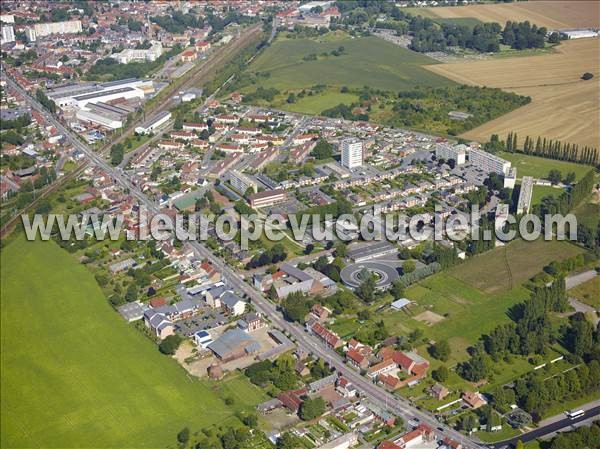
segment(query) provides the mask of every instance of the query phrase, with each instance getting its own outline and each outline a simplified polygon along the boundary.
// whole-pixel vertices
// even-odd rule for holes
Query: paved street
[[[407,421],[416,417],[422,422],[432,426],[436,431],[437,436],[441,438],[448,436],[462,443],[464,448],[479,448],[483,446],[454,430],[437,422],[432,416],[419,410],[401,397],[390,393],[363,377],[358,373],[347,366],[336,352],[324,346],[313,336],[308,334],[298,324],[287,322],[277,310],[275,305],[270,302],[259,292],[246,283],[241,277],[219,258],[212,254],[210,250],[196,241],[190,243],[198,255],[211,261],[221,272],[232,287],[245,295],[259,312],[270,318],[274,325],[287,332],[293,337],[300,348],[326,361],[342,375],[349,379],[362,393],[379,405],[389,409]],[[11,87],[20,92],[32,107],[42,113],[72,145],[84,153],[93,164],[101,168],[112,176],[117,184],[128,190],[131,195],[148,208],[149,213],[158,213],[158,207],[133,185],[122,171],[117,170],[99,156],[61,123],[43,109],[40,104],[14,82],[9,80]]]

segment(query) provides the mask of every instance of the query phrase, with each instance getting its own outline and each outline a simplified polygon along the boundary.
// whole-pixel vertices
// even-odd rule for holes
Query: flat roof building
[[[236,189],[238,193],[244,195],[247,190],[250,189],[256,194],[258,190],[258,186],[257,182],[252,179],[248,176],[239,172],[236,170],[232,170],[230,173],[230,182],[232,186]]]
[[[471,148],[469,151],[469,162],[474,166],[482,170],[487,173],[497,173],[503,175],[503,176],[507,174],[511,166],[511,162],[505,160],[495,155],[479,149]]]
[[[166,123],[171,117],[171,113],[168,111],[163,111],[145,122],[141,125],[135,128],[135,132],[139,134],[148,134],[154,131],[162,125]]]
[[[518,214],[529,213],[532,198],[533,182],[533,177],[529,176],[523,176],[521,183],[521,187],[518,200],[516,213]]]
[[[249,200],[251,207],[264,207],[273,205],[287,200],[287,192],[283,189],[276,189],[274,190],[269,190],[257,193],[250,195]]]
[[[466,160],[466,156],[467,148],[464,144],[459,145],[437,144],[435,153],[437,158],[442,158],[446,160],[453,159],[457,165],[461,165],[465,164]]]
[[[342,166],[350,169],[361,166],[363,163],[363,146],[362,141],[354,138],[349,138],[347,139],[343,139],[341,143],[341,162]]]

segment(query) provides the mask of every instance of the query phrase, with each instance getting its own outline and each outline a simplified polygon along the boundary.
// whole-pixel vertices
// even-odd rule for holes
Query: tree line
[[[564,143],[559,140],[548,139],[545,137],[538,136],[535,140],[530,136],[526,136],[522,146],[519,145],[516,132],[509,132],[505,142],[498,140],[498,135],[492,136],[491,141],[497,142],[497,146],[491,147],[492,150],[505,150],[512,153],[519,152],[526,154],[552,159],[592,165],[599,162],[597,148],[586,146],[580,148],[578,144],[573,144],[568,142]]]

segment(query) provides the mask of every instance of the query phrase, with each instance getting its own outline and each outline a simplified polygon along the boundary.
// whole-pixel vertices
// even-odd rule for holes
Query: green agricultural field
[[[575,172],[577,181],[587,174],[593,167],[586,165],[563,161],[555,160],[517,153],[499,152],[498,156],[511,162],[517,169],[517,174],[518,178],[525,176],[532,176],[536,178],[542,178],[546,179],[550,170],[555,169],[560,171],[563,176],[570,172]]]
[[[366,85],[373,88],[396,91],[411,89],[418,85],[429,86],[452,86],[454,82],[426,70],[421,66],[438,63],[434,60],[375,37],[365,37],[353,38],[344,33],[330,33],[320,38],[289,38],[282,34],[248,67],[249,76],[256,77],[256,84],[248,85],[242,91],[247,92],[255,91],[256,87],[275,88],[282,92],[291,91],[297,92],[304,88],[320,85],[355,88],[360,88]],[[327,89],[320,99],[305,99],[290,105],[280,98],[275,103],[279,106],[299,111],[321,111],[351,98],[342,99]],[[332,56],[330,52],[344,46],[344,53],[339,56]],[[312,54],[317,55],[317,59],[308,61],[302,59]],[[325,51],[328,55],[322,56]]]
[[[19,237],[2,250],[1,259],[2,290],[1,295],[1,443],[2,447],[162,447],[174,443],[177,432],[187,426],[193,430],[224,422],[238,423],[233,414],[238,410],[247,409],[264,398],[251,384],[245,390],[240,380],[226,381],[225,385],[202,382],[191,377],[171,359],[160,354],[155,345],[133,327],[124,322],[109,306],[91,274],[71,256],[52,242],[28,242]],[[233,407],[225,407],[223,394],[213,388],[219,388],[236,399]]]

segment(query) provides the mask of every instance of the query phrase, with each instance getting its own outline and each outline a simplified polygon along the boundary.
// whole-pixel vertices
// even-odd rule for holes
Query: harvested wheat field
[[[467,6],[426,8],[428,16],[444,18],[464,18],[468,17],[477,19],[483,22],[497,22],[503,24],[507,21],[523,21],[527,20],[536,25],[555,29],[589,27],[600,27],[600,5],[597,1],[575,0],[544,0],[502,4],[471,5]]]
[[[487,141],[492,133],[496,133],[503,137],[510,131],[516,132],[522,142],[526,135],[546,137],[600,148],[600,39],[581,39],[563,42],[557,49],[557,53],[545,55],[431,65],[426,68],[461,83],[501,88],[531,97],[533,102],[465,133],[463,137],[479,141]],[[586,81],[579,79],[584,72],[589,72],[595,75],[593,79]]]

